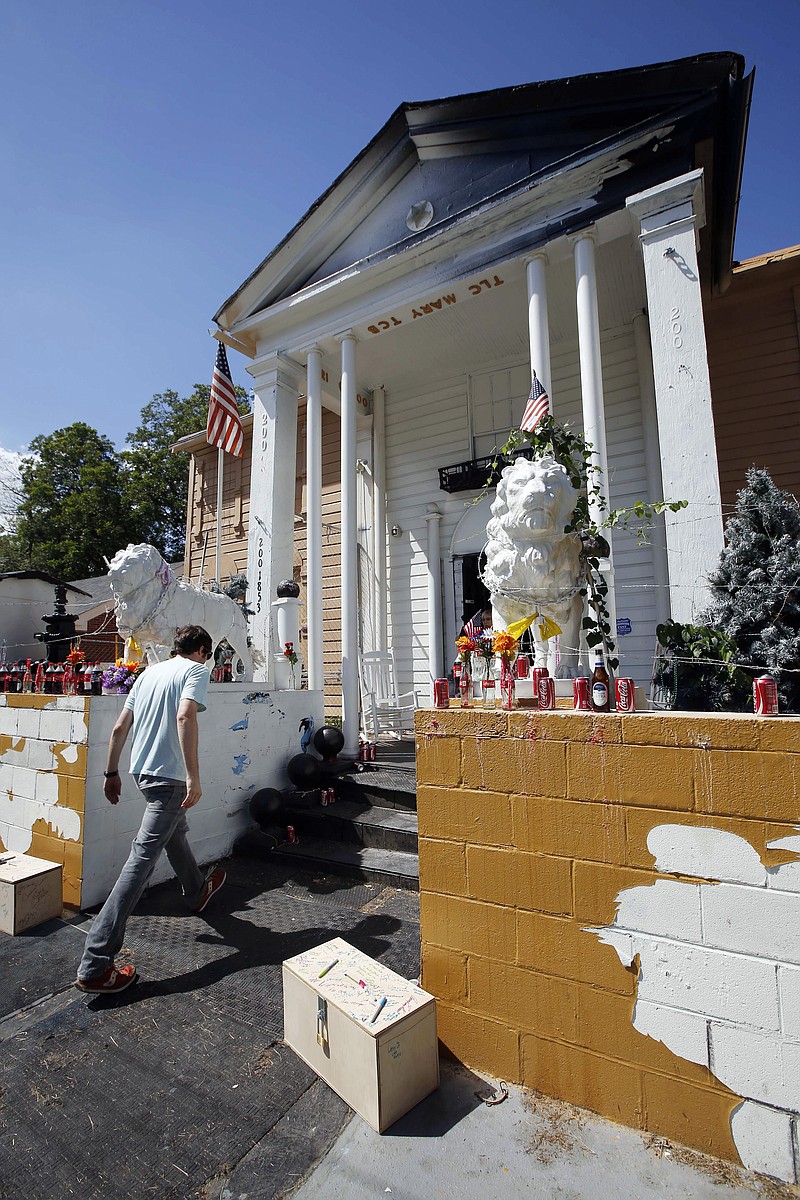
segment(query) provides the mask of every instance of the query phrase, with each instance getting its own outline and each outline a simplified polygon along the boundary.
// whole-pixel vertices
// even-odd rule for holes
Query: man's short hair
[[[188,656],[202,648],[210,655],[213,648],[212,638],[204,628],[198,625],[188,625],[177,630],[174,639],[174,653],[184,656]]]

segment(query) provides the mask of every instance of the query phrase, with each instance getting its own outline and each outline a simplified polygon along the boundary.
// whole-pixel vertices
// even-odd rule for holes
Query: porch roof
[[[706,252],[713,285],[719,287],[730,268],[753,74],[744,77],[744,58],[728,51],[621,70],[533,83],[399,106],[382,128],[216,313],[214,320],[227,331],[243,319],[300,290],[323,266],[359,223],[372,213],[416,164],[480,156],[528,158],[527,178],[518,177],[520,187],[553,172],[553,168],[605,149],[621,133],[663,124],[667,118],[681,123],[680,143],[707,175],[711,235]],[[470,195],[455,212],[420,233],[409,232],[392,250],[412,248],[484,206],[492,191],[490,182],[483,193]],[[674,162],[677,146],[658,146],[662,159]]]

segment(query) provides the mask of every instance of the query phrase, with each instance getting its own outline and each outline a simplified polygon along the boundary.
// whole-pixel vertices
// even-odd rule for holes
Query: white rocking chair
[[[367,651],[359,657],[359,675],[362,704],[362,722],[366,736],[370,738],[377,738],[380,733],[389,732],[399,737],[404,730],[413,729],[414,711],[419,705],[417,694],[414,690],[398,695],[394,651]]]

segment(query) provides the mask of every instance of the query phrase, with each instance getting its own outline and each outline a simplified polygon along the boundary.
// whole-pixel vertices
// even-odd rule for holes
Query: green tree
[[[16,531],[0,540],[0,567],[5,570],[41,570],[67,580],[105,573],[104,555],[110,557],[130,540],[133,527],[124,499],[124,470],[120,457],[109,440],[85,423],[78,422],[50,434],[35,436],[21,467],[22,497],[16,516]]]
[[[157,547],[168,561],[180,560],[184,553],[189,459],[189,454],[171,452],[171,446],[180,438],[206,429],[210,387],[206,384],[195,384],[191,395],[182,398],[174,389],[156,394],[142,409],[138,428],[128,435],[122,457],[126,465],[125,497],[137,535],[135,540],[147,542]],[[248,412],[247,392],[238,386],[236,392],[241,413]]]

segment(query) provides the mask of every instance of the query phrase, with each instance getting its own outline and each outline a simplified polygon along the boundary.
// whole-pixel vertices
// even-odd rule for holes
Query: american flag
[[[482,610],[479,609],[463,626],[463,635],[474,638],[479,636],[483,633],[482,616]]]
[[[224,344],[219,342],[213,375],[210,395],[206,436],[207,442],[239,458],[243,455],[244,436],[235,393]]]
[[[549,414],[549,396],[533,371],[530,393],[520,426],[523,431],[533,432],[542,418]]]

